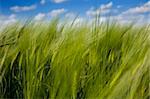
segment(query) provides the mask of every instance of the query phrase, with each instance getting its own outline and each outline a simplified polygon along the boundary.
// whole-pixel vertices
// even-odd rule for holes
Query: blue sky
[[[149,19],[150,15],[150,0],[0,0],[0,22],[5,19],[6,20],[15,19],[13,20],[20,19],[31,18],[31,17],[36,19],[39,20],[46,18],[49,18],[54,17],[59,15],[60,16],[72,17],[78,14],[82,17],[81,18],[89,17],[93,17],[96,13],[101,13],[102,17],[104,18],[108,15],[121,20],[124,21],[130,20],[134,20],[134,17],[143,21],[144,18]],[[128,18],[126,17],[123,16],[128,16]]]

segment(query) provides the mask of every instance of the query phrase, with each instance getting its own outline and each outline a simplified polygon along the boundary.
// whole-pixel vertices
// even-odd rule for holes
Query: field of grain
[[[58,24],[60,23],[59,19],[54,19],[47,23],[42,22],[37,23],[33,22],[27,22],[24,24],[18,23],[8,26],[0,31],[0,99],[8,98],[21,99],[150,99],[149,83],[150,85],[150,73],[149,75],[150,67],[150,29],[148,25],[139,26],[132,24],[121,24],[117,22],[99,22],[98,20],[94,21],[90,25],[85,22],[75,24],[73,20],[71,25],[65,23],[60,25]]]

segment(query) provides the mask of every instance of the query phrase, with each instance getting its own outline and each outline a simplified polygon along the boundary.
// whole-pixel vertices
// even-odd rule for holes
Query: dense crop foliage
[[[67,23],[58,26],[59,22],[57,18],[56,20],[52,20],[49,24],[43,23],[38,24],[33,22],[28,22],[23,25],[17,23],[7,27],[0,32],[0,98],[13,98],[18,99],[22,98],[27,99],[146,99],[150,98],[149,86],[150,80],[149,69],[150,71],[150,42],[149,33],[150,35],[149,27],[147,26],[122,25],[114,22],[108,22],[104,23],[95,21],[92,25],[88,25],[85,23],[72,23],[71,25],[65,24]]]

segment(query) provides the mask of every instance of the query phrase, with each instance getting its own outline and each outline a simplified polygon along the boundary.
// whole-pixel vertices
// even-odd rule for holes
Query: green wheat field
[[[8,26],[0,30],[0,99],[149,99],[150,97],[150,29],[149,25],[122,24],[116,21],[98,22],[100,21],[95,19],[90,25],[86,22],[75,23],[75,21],[70,22],[66,21],[60,25],[61,23],[57,17],[49,22],[43,22],[35,23],[37,22],[28,21],[23,24],[19,22]]]

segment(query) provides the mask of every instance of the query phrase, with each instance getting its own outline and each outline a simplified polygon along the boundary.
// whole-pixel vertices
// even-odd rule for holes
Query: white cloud
[[[129,23],[133,22],[137,24],[141,24],[150,23],[149,18],[150,17],[146,14],[143,13],[149,13],[150,11],[150,1],[140,6],[135,7],[131,8],[129,8],[129,9],[125,11],[120,13],[120,14],[113,16],[111,16],[111,18],[116,20],[121,23]],[[119,8],[119,6],[116,7]]]
[[[76,17],[77,15],[76,14],[72,12],[69,12],[65,14],[66,19],[67,18],[71,18],[71,19]]]
[[[120,15],[113,17],[117,20],[119,21],[117,22],[124,23],[132,23],[130,22],[141,23],[139,24],[144,23],[145,23],[145,19],[144,21],[145,16],[141,14],[135,15],[137,16],[133,15],[130,15],[127,17],[123,15],[120,14]]]
[[[48,0],[54,3],[62,3],[68,1],[66,0]],[[48,1],[46,0],[40,0],[40,4],[42,4],[42,5],[46,3]]]
[[[46,15],[47,14],[41,13],[37,14],[34,18],[34,20],[39,21],[44,19]]]
[[[101,5],[100,9],[102,10],[106,10],[111,8],[113,4],[112,2],[107,3],[109,4],[105,4]]]
[[[120,15],[110,16],[111,20],[113,20],[114,22],[114,20],[120,23],[126,24],[129,23],[134,23],[138,25],[142,25],[148,23],[149,24],[150,23],[149,16],[148,15],[140,14],[135,14],[137,15],[133,14],[128,14],[130,15],[126,16],[123,14],[118,14]]]
[[[50,15],[48,16],[55,17],[65,13],[67,10],[63,8],[59,9],[57,9],[53,10],[47,14]]]
[[[42,5],[46,3],[46,0],[41,0],[40,3],[41,5],[42,3]]]
[[[70,13],[64,14],[67,12],[67,10],[63,8],[59,9],[56,9],[52,10],[48,13],[37,13],[39,14],[35,15],[34,20],[37,21],[46,20],[43,18],[54,17],[59,16],[60,15],[65,14],[65,16],[67,15],[69,17],[70,14],[70,18],[73,13]]]
[[[79,27],[84,23],[87,22],[85,18],[81,17],[77,17],[75,20],[69,19],[66,24],[66,25],[70,26],[73,25]]]
[[[9,9],[13,11],[16,12],[28,11],[36,9],[36,5],[33,5],[29,6],[14,6]]]
[[[15,19],[16,17],[16,15],[14,14],[12,14],[7,18],[11,19]]]
[[[150,1],[148,1],[148,2],[142,5],[143,6],[139,6],[132,8],[131,8],[126,11],[121,14],[123,14],[127,15],[128,14],[138,14],[143,13],[150,12]]]
[[[66,1],[68,0],[52,0],[52,2],[57,3],[61,3]]]
[[[10,25],[17,22],[16,15],[14,14],[9,15],[11,16],[0,15],[0,22],[1,26],[0,29],[8,25]]]
[[[113,3],[111,2],[107,3],[109,4],[103,4],[97,9],[96,9],[93,7],[90,8],[86,13],[87,16],[94,16],[99,14],[103,15],[101,14],[105,14],[109,13],[112,7]]]

